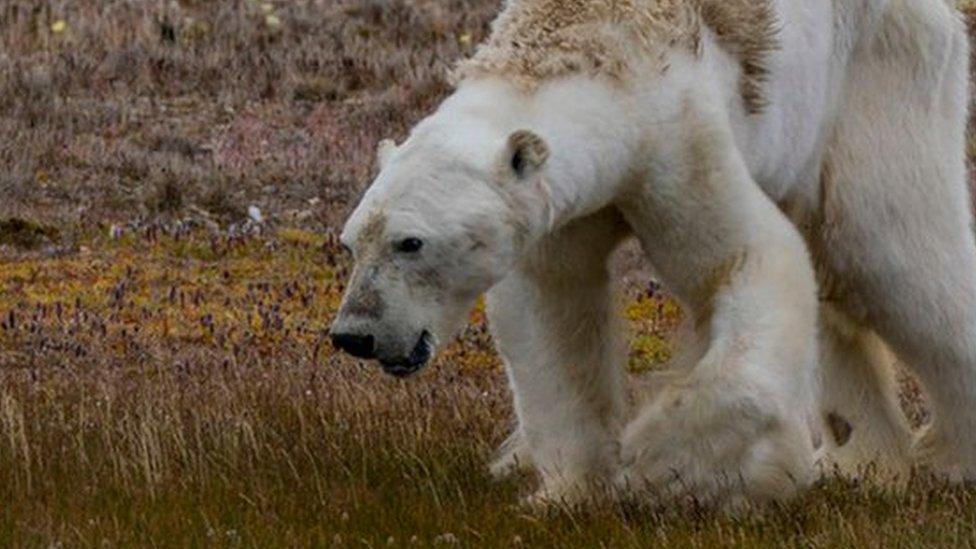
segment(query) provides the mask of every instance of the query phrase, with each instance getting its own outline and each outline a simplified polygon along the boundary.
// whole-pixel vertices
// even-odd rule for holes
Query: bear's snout
[[[433,346],[431,342],[431,336],[429,332],[425,330],[417,341],[409,356],[400,359],[392,360],[380,360],[381,366],[385,372],[395,377],[402,378],[407,378],[419,372],[425,367],[432,357],[433,353]]]
[[[424,329],[412,346],[405,349],[397,349],[398,345],[390,345],[390,341],[383,342],[378,340],[372,333],[363,333],[350,330],[334,330],[331,335],[331,340],[334,347],[356,358],[367,360],[377,360],[385,372],[396,377],[405,378],[414,375],[424,368],[433,356],[435,347],[431,333]]]
[[[364,359],[374,359],[376,350],[375,339],[372,335],[367,335],[348,333],[332,333],[332,342],[335,347],[357,358]]]

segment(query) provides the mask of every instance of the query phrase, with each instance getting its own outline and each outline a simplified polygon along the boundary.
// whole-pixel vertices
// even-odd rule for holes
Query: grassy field
[[[485,464],[513,423],[508,390],[479,309],[460,338],[419,379],[403,382],[384,377],[375,367],[336,355],[325,336],[349,266],[334,237],[342,219],[371,176],[373,143],[381,137],[399,136],[449,91],[443,73],[482,38],[499,3],[494,0],[380,0],[131,2],[126,0],[8,0],[0,6],[0,406],[0,546],[528,546],[905,546],[976,546],[976,489],[942,486],[920,478],[900,494],[853,481],[827,480],[796,501],[727,518],[704,510],[617,507],[532,514],[516,504],[535,487],[532,477],[496,483],[487,476]],[[629,369],[633,377],[664,362],[681,312],[650,285],[639,263],[626,254],[619,259],[633,340]],[[261,223],[247,219],[250,206],[261,210]]]

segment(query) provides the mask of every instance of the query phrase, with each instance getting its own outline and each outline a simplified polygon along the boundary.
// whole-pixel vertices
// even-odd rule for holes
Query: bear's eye
[[[399,241],[395,245],[396,251],[403,253],[415,253],[420,251],[423,247],[423,241],[417,238],[410,237]]]

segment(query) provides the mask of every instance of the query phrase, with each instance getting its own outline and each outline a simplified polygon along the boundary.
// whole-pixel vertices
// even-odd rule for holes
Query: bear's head
[[[470,130],[459,135],[444,128],[421,126],[399,147],[387,139],[378,148],[380,172],[349,219],[340,238],[351,253],[355,263],[342,304],[331,329],[334,346],[362,359],[377,359],[388,374],[405,378],[421,370],[432,358],[438,345],[453,338],[479,296],[502,279],[516,264],[537,231],[548,223],[549,195],[542,171],[549,154],[545,140],[530,131],[492,132]]]

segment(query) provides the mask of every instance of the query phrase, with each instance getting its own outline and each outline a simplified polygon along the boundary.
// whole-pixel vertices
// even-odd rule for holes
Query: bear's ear
[[[541,170],[550,155],[548,146],[543,138],[528,130],[517,130],[508,137],[506,147],[501,159],[503,169],[514,175],[521,180],[530,178]]]
[[[385,168],[398,150],[396,143],[391,139],[382,139],[377,146],[377,159],[379,167],[381,170]]]

